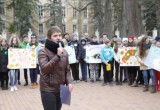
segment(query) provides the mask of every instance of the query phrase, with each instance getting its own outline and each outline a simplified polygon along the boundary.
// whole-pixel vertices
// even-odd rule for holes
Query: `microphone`
[[[59,43],[58,43],[60,48],[62,48],[62,45],[60,41]],[[63,52],[62,53],[63,55]]]

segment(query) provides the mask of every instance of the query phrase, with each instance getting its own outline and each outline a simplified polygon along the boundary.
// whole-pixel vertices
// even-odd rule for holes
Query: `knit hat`
[[[113,38],[117,38],[117,35],[114,35]]]
[[[160,41],[160,36],[158,36],[154,39],[157,41]]]
[[[133,41],[135,37],[133,36],[129,36],[128,39],[131,38]]]
[[[107,37],[104,41],[104,43],[109,43],[110,41]]]
[[[37,38],[36,34],[32,34],[31,37],[32,38]]]

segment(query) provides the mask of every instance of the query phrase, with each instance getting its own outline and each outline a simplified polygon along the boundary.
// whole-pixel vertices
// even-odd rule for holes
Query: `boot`
[[[138,87],[138,83],[136,81],[130,86],[133,87]]]
[[[30,88],[33,89],[33,84],[35,83],[31,83],[31,84]]]
[[[36,83],[33,83],[33,88],[34,90],[37,86]]]
[[[152,85],[150,93],[151,92],[152,93],[156,93],[156,86],[154,85]]]
[[[26,84],[25,82],[24,86],[28,86],[28,80],[26,80]]]
[[[148,90],[148,85],[145,85],[143,91],[143,92],[147,92]]]

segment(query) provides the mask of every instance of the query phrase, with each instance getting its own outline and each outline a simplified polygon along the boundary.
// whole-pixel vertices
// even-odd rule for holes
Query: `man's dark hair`
[[[51,35],[56,32],[58,32],[62,33],[62,30],[57,26],[53,26],[51,27],[50,27],[47,33],[47,38],[51,39]]]

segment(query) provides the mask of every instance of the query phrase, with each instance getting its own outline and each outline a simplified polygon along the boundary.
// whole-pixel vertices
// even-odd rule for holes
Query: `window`
[[[3,30],[4,28],[5,30],[5,23],[4,22],[0,22],[0,34]]]
[[[73,32],[76,32],[77,26],[76,24],[73,24]]]
[[[83,11],[83,17],[86,18],[87,18],[87,6]]]
[[[64,19],[66,15],[65,12],[65,7],[62,7],[62,16]]]
[[[83,26],[83,33],[89,32],[88,31],[88,25],[86,24],[84,25]]]
[[[40,20],[43,16],[43,6],[41,5],[39,5],[39,18]]]
[[[42,34],[43,32],[43,24],[39,24],[39,34]]]
[[[1,2],[0,0],[0,14],[5,14],[4,2]]]
[[[64,23],[62,26],[62,31],[65,32],[66,32],[66,25]]]
[[[76,18],[77,16],[77,11],[74,7],[73,9],[73,18]]]

